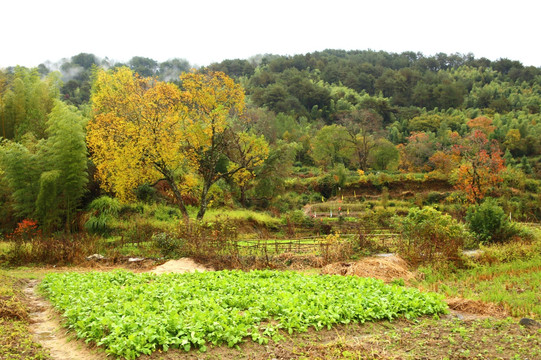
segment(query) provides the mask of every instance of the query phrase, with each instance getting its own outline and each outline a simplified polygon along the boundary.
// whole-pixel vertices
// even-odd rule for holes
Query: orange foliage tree
[[[460,147],[464,162],[458,169],[455,188],[464,192],[468,200],[473,203],[479,203],[486,195],[490,191],[497,187],[503,180],[501,172],[505,168],[499,145],[496,141],[489,141],[486,133],[482,130],[473,130],[469,136],[465,138],[463,143]]]

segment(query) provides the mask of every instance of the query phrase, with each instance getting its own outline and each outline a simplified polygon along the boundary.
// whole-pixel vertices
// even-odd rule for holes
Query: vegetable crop
[[[187,351],[195,347],[204,352],[208,344],[235,346],[248,338],[261,344],[267,343],[270,338],[276,341],[280,339],[280,330],[290,333],[307,331],[310,326],[317,330],[334,325],[400,317],[413,318],[421,315],[447,312],[447,307],[441,295],[421,292],[416,289],[386,284],[377,279],[326,275],[303,275],[295,272],[255,271],[250,272],[230,271],[178,274],[136,274],[125,271],[114,272],[58,273],[47,275],[40,287],[65,318],[67,326],[88,342],[93,341],[109,353],[131,359],[158,349],[181,348]]]

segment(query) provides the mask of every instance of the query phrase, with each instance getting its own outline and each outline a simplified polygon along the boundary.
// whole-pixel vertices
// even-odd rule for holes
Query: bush
[[[447,194],[445,193],[441,193],[436,191],[433,191],[429,192],[426,198],[426,202],[429,204],[433,204],[442,202],[447,196]]]
[[[460,254],[465,242],[471,235],[466,229],[464,225],[460,223],[449,215],[443,213],[431,207],[425,207],[422,209],[412,208],[406,217],[402,218],[395,217],[394,221],[402,237],[398,247],[398,251],[401,256],[412,263],[416,264],[441,260],[450,260],[456,262],[460,261]]]
[[[141,201],[146,203],[150,203],[155,201],[157,192],[156,189],[149,184],[142,184],[135,190],[136,198]]]
[[[164,232],[160,232],[152,235],[152,241],[155,247],[159,250],[162,255],[167,258],[178,257],[182,257],[184,254],[184,247],[185,243],[183,239],[174,236],[169,233]]]
[[[85,228],[91,233],[96,234],[105,235],[109,234],[111,230],[109,225],[112,220],[118,216],[121,208],[120,204],[117,199],[111,198],[107,196],[102,196],[92,201],[89,207],[91,211],[91,215],[89,219],[85,224]]]
[[[480,205],[475,205],[470,207],[467,212],[466,219],[469,228],[474,234],[477,240],[484,243],[501,243],[509,240],[520,233],[520,229],[514,223],[509,220],[504,211],[497,203],[495,199],[488,198]]]

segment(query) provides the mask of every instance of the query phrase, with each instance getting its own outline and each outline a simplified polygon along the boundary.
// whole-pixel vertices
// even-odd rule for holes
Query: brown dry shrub
[[[83,262],[88,254],[97,253],[98,244],[98,240],[96,236],[86,234],[55,234],[47,236],[42,234],[24,242],[15,242],[13,247],[8,253],[6,257],[9,263],[17,265],[33,263],[36,264],[77,264]]]
[[[28,314],[25,308],[20,301],[16,296],[0,296],[0,319],[21,320],[25,320],[28,318]]]

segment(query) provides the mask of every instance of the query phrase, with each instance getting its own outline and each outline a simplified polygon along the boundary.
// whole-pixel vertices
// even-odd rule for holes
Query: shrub
[[[313,218],[310,217],[305,214],[303,210],[295,210],[290,212],[286,215],[286,218],[282,221],[287,222],[286,220],[289,219],[289,221],[295,223],[293,224],[308,226],[313,226],[314,222]]]
[[[102,196],[92,201],[90,205],[91,215],[89,219],[85,224],[85,228],[91,233],[103,235],[109,234],[110,230],[109,224],[119,214],[121,207],[117,199],[111,198],[107,196]]]
[[[447,196],[447,194],[445,193],[441,193],[436,191],[432,191],[427,194],[426,201],[429,204],[439,203],[444,200]]]
[[[159,232],[152,235],[152,241],[155,247],[159,250],[162,255],[167,258],[176,257],[180,257],[184,255],[184,248],[185,244],[184,240],[166,232]]]
[[[412,208],[406,217],[402,218],[393,218],[402,238],[398,246],[398,253],[407,260],[415,264],[440,260],[450,260],[456,262],[460,260],[460,253],[466,240],[471,236],[463,224],[460,223],[449,215],[443,213],[431,207],[425,207],[421,209]]]
[[[513,223],[509,220],[504,211],[497,203],[495,199],[488,198],[480,205],[475,205],[470,207],[467,212],[466,219],[469,229],[474,233],[477,240],[481,242],[492,243],[501,243],[509,240],[520,233],[520,229]]]
[[[149,184],[142,184],[135,190],[136,198],[141,201],[147,203],[149,203],[155,201],[157,192],[156,189]]]

